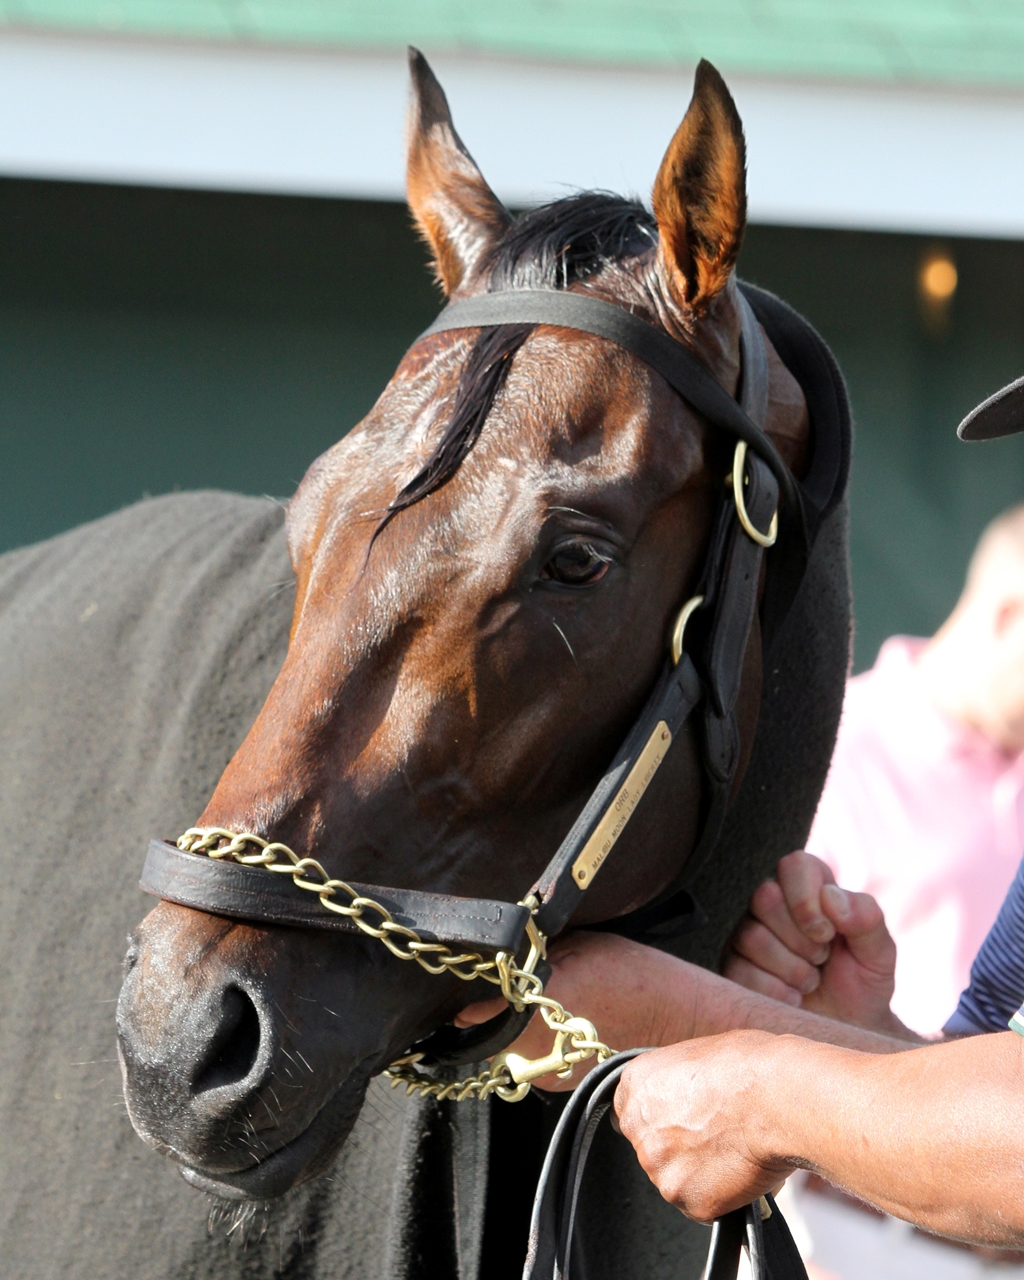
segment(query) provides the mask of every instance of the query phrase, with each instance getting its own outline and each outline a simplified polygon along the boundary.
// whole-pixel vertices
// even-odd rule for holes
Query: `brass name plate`
[[[609,808],[573,864],[573,879],[579,889],[586,889],[615,844],[644,794],[671,745],[672,737],[665,721],[659,721]]]

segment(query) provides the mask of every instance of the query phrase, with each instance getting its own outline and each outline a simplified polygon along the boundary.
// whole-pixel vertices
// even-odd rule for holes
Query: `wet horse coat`
[[[370,1280],[476,1280],[490,1183],[504,1195],[517,1154],[500,1129],[491,1145],[487,1107],[408,1101],[374,1081],[353,1133],[329,1174],[292,1191],[229,1235],[230,1222],[209,1228],[210,1203],[136,1138],[120,1103],[113,1012],[125,935],[148,904],[136,886],[140,854],[150,833],[181,831],[193,820],[262,704],[285,655],[293,588],[279,508],[269,502],[219,494],[190,494],[149,501],[51,541],[0,557],[0,962],[0,1163],[5,1175],[0,1241],[5,1272],[25,1277],[250,1278],[279,1275]],[[771,656],[751,762],[716,852],[693,886],[710,922],[688,942],[687,957],[712,967],[756,884],[806,836],[827,770],[838,722],[849,647],[849,597],[845,508],[840,505],[822,528],[806,579]],[[697,1276],[706,1246],[703,1228],[687,1227],[690,1265],[680,1264],[681,1223],[648,1182],[624,1142],[606,1131],[593,1158],[583,1199],[584,1275]],[[493,1217],[486,1248],[502,1251]]]

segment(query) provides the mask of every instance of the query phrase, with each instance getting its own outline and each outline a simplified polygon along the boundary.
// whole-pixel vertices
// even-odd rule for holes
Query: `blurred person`
[[[738,982],[796,1007],[917,1045],[930,1043],[896,1017],[890,1002],[899,960],[880,908],[870,895],[841,890],[827,864],[800,851],[780,860],[775,877],[759,886],[731,943],[743,956],[734,950],[724,969]],[[1000,1247],[976,1244],[968,1249],[927,1235],[844,1192],[822,1177],[800,1171],[788,1182],[782,1204],[813,1280],[935,1280],[983,1280],[996,1262],[1006,1280],[1024,1278],[1024,1253],[1003,1238]],[[1018,1008],[1024,992],[1024,860],[971,968],[970,982],[946,1020],[942,1039],[1013,1029],[1024,1035]]]
[[[1024,505],[1013,508],[990,523],[974,552],[961,597],[950,616],[930,640],[896,635],[884,643],[873,668],[849,681],[834,759],[806,848],[829,863],[840,885],[878,899],[897,945],[896,990],[892,1008],[903,1021],[925,1035],[939,1032],[968,982],[969,967],[997,913],[1024,852]]]
[[[757,890],[746,925],[762,976],[798,991],[806,964],[818,969],[820,982],[799,1003],[880,1038],[844,1049],[837,1037],[817,1038],[743,1030],[681,1043],[642,1056],[628,1066],[614,1100],[622,1131],[634,1143],[642,1164],[666,1198],[699,1220],[707,1220],[770,1190],[797,1168],[812,1169],[874,1205],[924,1229],[984,1245],[1024,1245],[1024,1198],[1020,1195],[1024,1140],[1018,1118],[1024,1080],[1024,1010],[1018,1006],[1024,987],[1024,862],[972,968],[970,981],[940,1043],[924,1041],[899,1023],[885,998],[896,956],[878,907],[868,895],[847,893],[835,885],[828,866],[799,852],[782,860],[777,877]],[[955,1275],[949,1257],[934,1256],[914,1275]],[[821,938],[832,932],[823,961]],[[975,1275],[986,1269],[975,1259]]]

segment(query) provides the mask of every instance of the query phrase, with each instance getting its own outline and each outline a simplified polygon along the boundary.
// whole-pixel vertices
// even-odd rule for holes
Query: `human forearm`
[[[906,1042],[852,1026],[794,1007],[746,989],[710,971],[618,936],[580,931],[554,944],[551,957],[553,972],[545,991],[574,1014],[592,1021],[602,1039],[616,1050],[666,1045],[736,1029],[752,1028],[800,1035],[874,1053],[892,1053],[906,1048]],[[538,1058],[550,1053],[552,1036],[541,1019],[537,1016],[511,1048],[525,1057]],[[470,1007],[458,1020],[458,1026],[474,1025],[503,1011],[503,1001],[497,1000]],[[556,1090],[573,1089],[594,1062],[581,1064],[570,1078],[544,1077],[539,1087]]]
[[[1009,1032],[957,1041],[882,1058],[786,1037],[776,1038],[752,1063],[755,1095],[747,1101],[753,1118],[748,1138],[765,1163],[794,1162],[810,1168],[892,1214],[939,1233],[975,1242],[1005,1245],[1024,1244],[1024,1132],[1019,1119],[1024,1094],[1024,1053],[1020,1038]]]
[[[972,1242],[1018,1246],[1024,1242],[1024,1132],[1018,1119],[1024,1090],[1024,1047],[1013,1033],[981,1036],[894,1054],[869,1054],[793,1037],[745,1031],[677,1044],[636,1058],[626,1067],[614,1101],[623,1134],[634,1144],[641,1164],[666,1198],[691,1216],[705,1222],[749,1202],[779,1184],[796,1165],[811,1168],[862,1198],[927,1229]]]
[[[867,1030],[785,1004],[742,987],[720,976],[692,966],[685,966],[694,972],[688,978],[693,991],[692,1011],[689,1017],[678,1017],[685,1010],[669,1004],[665,1008],[666,1026],[659,1032],[658,1045],[668,1045],[683,1039],[720,1034],[731,1030],[750,1029],[797,1035],[808,1039],[875,1054],[889,1054],[906,1050],[909,1044],[919,1045],[923,1042],[894,1019],[892,1036]]]

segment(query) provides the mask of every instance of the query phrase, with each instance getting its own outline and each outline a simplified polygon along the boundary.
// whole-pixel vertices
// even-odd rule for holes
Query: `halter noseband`
[[[562,1052],[561,1066],[607,1051],[584,1020],[573,1019],[542,994],[543,940],[563,930],[618,840],[671,746],[698,707],[701,712],[701,748],[709,794],[701,833],[684,869],[688,879],[704,861],[718,839],[739,760],[740,744],[734,711],[757,600],[764,552],[780,539],[769,565],[763,608],[766,649],[779,628],[802,579],[817,526],[845,488],[849,422],[841,379],[824,344],[803,320],[772,296],[744,285],[741,289],[741,386],[737,402],[682,344],[625,309],[583,293],[539,289],[488,293],[450,304],[421,337],[455,329],[508,324],[548,324],[585,332],[613,341],[647,363],[711,425],[737,437],[730,487],[715,515],[705,564],[695,592],[679,611],[671,634],[671,656],[618,752],[533,889],[519,904],[330,881],[322,866],[258,837],[194,828],[176,846],[151,841],[140,886],[163,899],[216,914],[301,927],[360,931],[382,939],[394,953],[434,971],[498,982],[512,1007],[490,1023],[463,1032],[441,1027],[397,1073],[402,1083],[439,1096],[468,1096],[474,1088],[434,1084],[413,1069],[414,1060],[445,1064],[483,1060],[514,1039],[539,1003],[549,1024],[575,1047]],[[805,370],[823,405],[811,465],[802,485],[795,480],[764,431],[768,405],[768,357],[758,320],[764,323],[785,360],[787,347],[803,358]],[[603,926],[657,944],[702,922],[700,910],[683,887],[683,873],[648,906]],[[530,1080],[555,1068],[510,1070],[503,1053],[475,1095],[525,1096]],[[684,632],[701,623],[692,653],[684,649]],[[520,967],[514,963],[529,935],[531,957]],[[474,950],[455,955],[451,945]],[[498,956],[487,961],[476,949]]]

